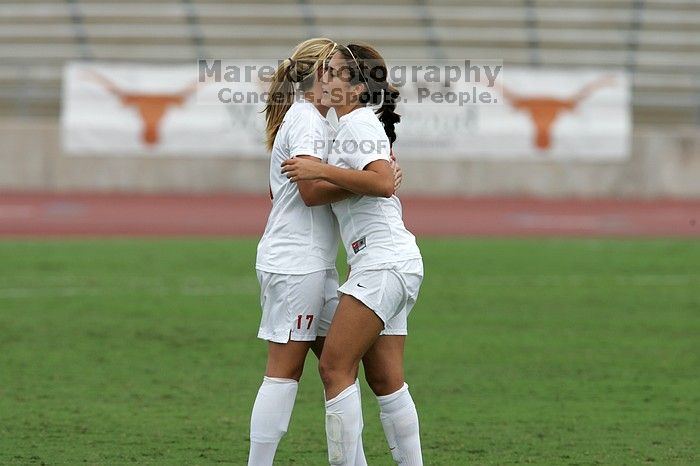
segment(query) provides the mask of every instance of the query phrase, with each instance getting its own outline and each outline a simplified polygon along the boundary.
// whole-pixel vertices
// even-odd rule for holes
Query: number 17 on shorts
[[[297,317],[296,329],[301,331],[304,327],[306,331],[311,329],[314,318],[314,314],[309,314],[305,315],[299,314]]]

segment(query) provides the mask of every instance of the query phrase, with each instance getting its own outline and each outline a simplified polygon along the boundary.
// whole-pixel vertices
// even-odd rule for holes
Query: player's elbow
[[[307,207],[312,207],[317,206],[322,204],[321,200],[315,191],[310,186],[306,186],[299,190],[300,196],[302,200]]]
[[[390,183],[383,183],[381,187],[381,189],[379,193],[379,196],[387,198],[390,198],[394,193],[395,189],[393,181]]]
[[[317,205],[314,198],[312,194],[305,191],[300,191],[300,195],[302,199],[302,200],[307,207],[311,207]]]
[[[373,187],[372,191],[374,191],[372,194],[378,197],[383,197],[387,198],[391,197],[394,193],[395,189],[393,176],[389,176],[389,174],[379,172],[381,173],[377,173],[372,183]]]
[[[304,202],[307,207],[313,207],[323,205],[325,204],[319,199],[315,197],[309,197],[311,198],[304,199]]]

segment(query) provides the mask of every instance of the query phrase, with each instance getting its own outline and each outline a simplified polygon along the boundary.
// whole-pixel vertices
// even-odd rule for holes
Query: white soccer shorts
[[[257,338],[279,343],[285,343],[289,341],[314,341],[317,336],[326,336],[338,303],[338,275],[336,269],[329,269],[302,275],[291,275],[270,273],[257,270],[257,274],[261,289],[261,299],[262,317]]]
[[[375,312],[385,325],[381,335],[407,335],[407,319],[417,299],[423,276],[423,264],[421,259],[413,259],[407,261],[391,264],[385,264],[367,269],[352,270],[348,280],[337,290],[341,293],[353,296]]]

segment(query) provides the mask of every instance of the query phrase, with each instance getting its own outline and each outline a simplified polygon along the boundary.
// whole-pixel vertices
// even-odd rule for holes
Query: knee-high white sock
[[[354,466],[356,462],[358,441],[361,434],[361,407],[356,385],[352,384],[331,400],[326,401],[326,430],[329,461],[330,465]]]
[[[265,377],[256,397],[251,416],[249,466],[271,466],[279,443],[282,437],[287,431],[298,388],[297,380],[269,377]]]
[[[419,423],[416,408],[408,389],[408,385],[404,383],[402,388],[392,394],[377,397],[380,407],[380,418],[394,461],[398,464],[404,466],[423,466],[419,430]]]
[[[364,425],[363,420],[363,415],[361,407],[362,401],[360,389],[360,384],[359,379],[356,379],[355,384],[357,388],[357,395],[360,402],[360,434],[358,440],[357,449],[356,453],[355,466],[368,466],[364,452],[363,446],[362,433]]]

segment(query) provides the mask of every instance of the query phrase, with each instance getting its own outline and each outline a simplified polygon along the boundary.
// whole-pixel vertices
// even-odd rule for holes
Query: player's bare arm
[[[318,179],[316,180],[301,180],[297,182],[297,186],[302,199],[307,206],[318,206],[340,201],[354,195],[354,193],[329,182]],[[312,163],[320,164],[324,163],[319,158],[306,155],[299,155],[294,158],[306,160]]]
[[[297,181],[298,188],[303,201],[308,207],[323,205],[338,202],[356,194],[351,191],[342,188],[332,183],[318,179],[319,180],[303,180]],[[402,170],[399,163],[393,158],[391,164],[394,176],[394,191],[398,190],[402,181]],[[296,156],[316,163],[324,163],[316,157],[304,155]]]
[[[302,180],[319,180],[326,181],[357,194],[391,198],[395,190],[395,182],[394,170],[387,160],[378,160],[371,162],[361,170],[348,169],[296,158],[282,162],[282,171],[293,183]]]

